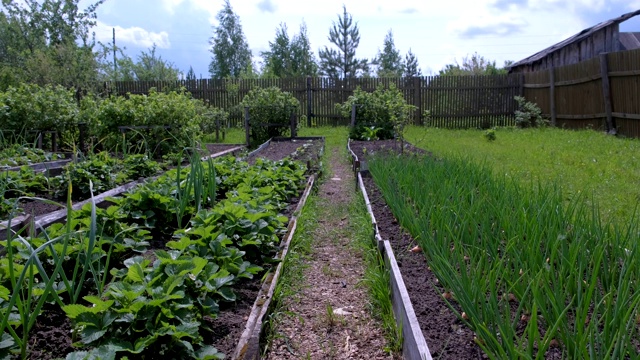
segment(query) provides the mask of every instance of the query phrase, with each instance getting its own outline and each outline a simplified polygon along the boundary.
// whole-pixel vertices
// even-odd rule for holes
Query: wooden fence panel
[[[314,78],[270,79],[205,79],[192,81],[162,82],[122,82],[106,83],[105,88],[118,95],[133,94],[147,94],[153,86],[157,91],[175,90],[183,87],[196,98],[201,99],[209,106],[223,108],[230,113],[230,127],[242,124],[243,118],[242,99],[252,88],[276,86],[293,94],[300,103],[297,114],[304,122],[303,115],[309,117],[313,126],[334,125],[347,125],[350,119],[337,112],[336,105],[344,102],[359,88],[370,92],[381,86],[388,87],[393,83],[404,96],[408,104],[415,106],[412,116],[413,123],[448,128],[485,128],[493,126],[512,125],[515,106],[513,99],[521,85],[518,77],[511,75],[495,76],[433,76],[409,78],[369,78],[347,79]],[[431,117],[427,119],[424,115],[425,111],[430,112]]]
[[[618,133],[630,137],[640,137],[640,51],[626,51],[607,54],[613,115],[616,128]]]

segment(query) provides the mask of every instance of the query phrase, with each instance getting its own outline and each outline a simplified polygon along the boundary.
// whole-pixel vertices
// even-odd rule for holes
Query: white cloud
[[[159,49],[167,49],[171,47],[169,35],[166,31],[159,32],[151,32],[139,27],[134,27],[124,28],[120,26],[112,26],[98,21],[95,30],[97,40],[106,43],[112,42],[113,36],[113,30],[115,27],[116,45],[123,46],[131,45],[140,47],[151,48],[155,43]]]

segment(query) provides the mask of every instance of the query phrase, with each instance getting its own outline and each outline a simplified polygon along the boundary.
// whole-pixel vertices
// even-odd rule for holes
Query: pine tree
[[[416,56],[412,52],[410,48],[405,58],[403,77],[418,77],[422,75]]]
[[[291,42],[291,48],[292,62],[291,64],[292,76],[316,76],[318,72],[318,66],[315,59],[308,36],[306,24],[303,22],[300,26],[299,33],[294,36]]]
[[[378,52],[375,62],[378,66],[377,73],[377,77],[401,77],[403,72],[404,67],[400,53],[395,46],[392,30],[390,29],[385,37],[384,41],[383,50]]]
[[[225,0],[223,9],[217,14],[218,26],[214,27],[214,34],[210,41],[211,46],[212,60],[209,67],[209,72],[213,78],[239,77],[252,63],[252,54],[244,35],[240,21],[239,16],[235,14],[228,0]]]
[[[196,74],[195,73],[192,67],[191,65],[186,75],[186,80],[188,81],[192,81],[197,80]]]
[[[334,22],[328,37],[329,41],[339,49],[337,50],[326,46],[319,51],[320,62],[319,67],[322,74],[327,76],[336,78],[340,77],[345,78],[352,78],[357,76],[358,72],[364,70],[367,59],[357,59],[355,56],[360,39],[357,23],[353,23],[352,15],[347,12],[346,8],[343,4],[343,13],[341,17],[339,14],[338,23]]]

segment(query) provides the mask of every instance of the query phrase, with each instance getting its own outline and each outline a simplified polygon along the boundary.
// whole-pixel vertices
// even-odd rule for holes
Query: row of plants
[[[0,131],[4,135],[3,144],[24,143],[32,142],[37,135],[34,131],[57,131],[60,145],[66,149],[78,148],[82,128],[85,144],[90,149],[153,154],[157,157],[170,153],[175,153],[219,129],[227,126],[228,113],[224,110],[207,106],[206,102],[194,98],[184,89],[162,92],[158,92],[153,89],[146,95],[127,94],[127,96],[114,96],[103,98],[90,94],[84,94],[58,86],[54,87],[25,84],[18,87],[11,87],[0,93]],[[285,135],[289,130],[290,115],[298,110],[299,102],[293,95],[276,87],[254,89],[245,95],[239,106],[249,108],[252,144],[260,144],[272,137]]]
[[[30,143],[37,134],[32,130],[58,132],[60,146],[67,149],[75,149],[79,143],[81,123],[84,127],[86,143],[92,148],[111,150],[144,152],[156,155],[179,151],[199,138],[202,133],[210,130],[217,122],[226,123],[227,113],[222,110],[208,107],[203,101],[195,99],[183,89],[164,93],[152,91],[147,95],[130,94],[125,97],[114,97],[103,98],[90,94],[83,95],[79,100],[78,92],[59,86],[39,86],[31,84],[24,84],[18,87],[11,87],[0,93],[0,129],[6,143]],[[135,127],[122,133],[122,126]]]
[[[566,202],[558,186],[541,182],[524,185],[515,179],[496,175],[487,166],[475,164],[462,156],[437,159],[429,157],[375,157],[369,160],[370,171],[398,220],[416,239],[439,283],[433,285],[443,291],[442,295],[454,313],[476,333],[475,342],[493,359],[517,358],[542,359],[551,356],[606,359],[639,357],[640,353],[636,339],[640,333],[640,294],[638,287],[640,268],[637,260],[638,246],[638,222],[632,221],[623,226],[602,222],[597,206],[586,206],[583,198]]]
[[[150,159],[144,154],[127,155],[122,159],[111,156],[104,151],[90,156],[81,161],[70,162],[63,167],[61,175],[51,176],[47,173],[35,171],[27,166],[22,166],[18,171],[7,171],[0,172],[0,216],[5,217],[18,203],[18,198],[38,196],[56,200],[63,200],[67,197],[69,190],[73,200],[87,199],[90,195],[90,181],[95,193],[101,193],[130,181],[155,175],[166,168],[167,163],[160,163]]]
[[[208,325],[218,315],[220,302],[233,302],[236,296],[233,287],[269,269],[278,250],[279,237],[286,229],[287,218],[279,214],[287,205],[287,200],[298,193],[304,185],[305,167],[289,160],[274,162],[258,160],[253,166],[230,157],[203,163],[194,156],[189,167],[178,167],[120,197],[111,199],[114,205],[102,210],[91,203],[78,211],[71,211],[71,182],[67,195],[67,222],[56,224],[37,233],[21,231],[1,243],[7,253],[0,261],[0,335],[0,355],[27,357],[30,332],[45,306],[52,306],[62,310],[73,323],[72,341],[78,351],[68,355],[68,359],[168,356],[175,358],[215,359],[224,357],[210,344],[213,329]]]
[[[21,166],[51,161],[60,160],[65,158],[64,154],[47,152],[41,149],[16,143],[3,143],[2,149],[0,151],[0,168]]]

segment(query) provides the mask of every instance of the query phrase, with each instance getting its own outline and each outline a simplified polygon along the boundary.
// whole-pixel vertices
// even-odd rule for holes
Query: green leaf
[[[0,349],[7,349],[13,347],[15,343],[14,339],[8,334],[7,333],[3,333],[0,339]]]
[[[136,263],[131,265],[128,269],[127,275],[127,279],[128,279],[134,282],[144,282],[145,277],[143,268],[141,267],[139,263]]]
[[[197,350],[196,353],[196,358],[201,360],[220,359],[224,359],[225,355],[224,354],[219,352],[215,347],[211,346],[203,346],[203,347]]]

